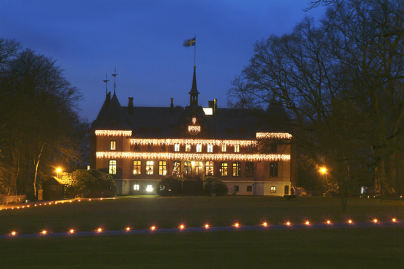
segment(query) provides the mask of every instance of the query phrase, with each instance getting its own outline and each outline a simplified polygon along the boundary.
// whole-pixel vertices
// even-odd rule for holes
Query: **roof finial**
[[[109,80],[107,78],[107,72],[106,75],[105,80],[102,81],[104,82],[106,86],[105,91],[106,89],[106,96],[108,92],[107,84],[108,85]]]
[[[116,92],[116,77],[118,74],[117,73],[117,69],[115,64],[114,74],[113,72],[112,76],[114,77],[114,95]]]

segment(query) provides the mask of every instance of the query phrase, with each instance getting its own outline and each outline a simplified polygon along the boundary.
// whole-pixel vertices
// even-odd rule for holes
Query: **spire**
[[[108,93],[108,84],[109,80],[107,78],[107,72],[106,75],[105,80],[102,81],[104,82],[106,86],[105,91],[106,89],[106,97]]]
[[[116,64],[115,66],[114,73],[112,75],[114,78],[114,95],[116,92],[116,77],[118,74],[117,75]]]
[[[199,93],[197,89],[196,76],[196,66],[194,65],[193,77],[192,86],[190,92],[189,91],[190,97],[190,106],[195,105],[197,106],[198,104],[198,97]]]

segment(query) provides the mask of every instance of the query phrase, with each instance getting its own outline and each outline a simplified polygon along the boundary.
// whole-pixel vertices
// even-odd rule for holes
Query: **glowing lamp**
[[[397,219],[396,218],[392,218],[392,222],[395,223],[397,222]]]
[[[131,231],[131,227],[127,226],[126,228],[125,226],[125,231],[127,231],[127,232]]]
[[[74,234],[75,233],[75,229],[71,228],[72,229],[69,229],[68,233],[70,234]]]
[[[153,225],[153,226],[150,227],[151,232],[152,231],[154,231],[158,228],[157,227]]]
[[[204,227],[205,229],[209,229],[210,227],[210,225],[209,224],[205,224]]]
[[[234,228],[239,228],[240,226],[239,222],[235,222],[233,225]]]
[[[353,220],[352,219],[348,219],[347,223],[349,224],[353,224]]]
[[[15,231],[11,231],[10,234],[11,237],[15,237],[17,234],[17,232]]]
[[[262,225],[264,227],[268,227],[268,224],[266,221],[262,222],[261,226]]]
[[[320,167],[318,171],[319,171],[320,174],[325,175],[329,172],[328,171],[327,167],[323,166],[321,167]]]
[[[185,229],[185,225],[184,224],[180,224],[182,225],[178,225],[180,226],[178,227],[180,230],[184,230]]]
[[[310,221],[308,220],[306,220],[304,224],[308,226],[311,225]]]
[[[376,218],[375,218],[371,221],[376,224],[380,221]]]
[[[287,226],[291,226],[293,224],[289,221],[288,221],[284,224]]]
[[[326,224],[329,225],[333,224],[332,223],[332,221],[330,220],[326,220]]]
[[[103,231],[104,230],[100,227],[96,229],[97,234],[98,233],[102,233]]]
[[[48,231],[47,230],[43,230],[39,233],[41,233],[41,235],[47,235],[48,233]]]

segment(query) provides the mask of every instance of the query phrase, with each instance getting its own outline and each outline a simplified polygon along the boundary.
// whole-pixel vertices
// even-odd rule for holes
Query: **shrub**
[[[161,180],[159,184],[159,192],[158,190],[159,195],[164,195],[162,196],[171,195],[177,195],[182,194],[182,183],[180,179],[173,177],[166,177]]]
[[[207,195],[212,195],[212,194],[220,196],[223,195],[227,194],[228,190],[228,189],[226,185],[223,181],[218,178],[214,177],[207,177],[205,180],[205,193],[209,194]]]
[[[96,170],[85,170],[81,169],[74,171],[71,175],[71,185],[67,186],[66,191],[66,195],[73,197],[111,197],[116,195],[117,190],[115,182],[110,175],[100,171]]]

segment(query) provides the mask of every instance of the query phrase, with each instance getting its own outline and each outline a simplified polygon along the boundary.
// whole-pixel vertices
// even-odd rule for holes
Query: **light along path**
[[[260,231],[283,230],[297,230],[326,229],[357,228],[373,228],[404,227],[404,223],[393,217],[390,221],[383,222],[378,219],[376,223],[374,219],[368,222],[355,223],[355,222],[334,223],[326,221],[325,223],[312,223],[294,224],[289,222],[274,225],[267,222],[264,222],[259,225],[242,225],[237,222],[230,226],[212,226],[209,224],[205,224],[200,227],[187,227],[182,224],[176,228],[159,228],[156,226],[152,226],[147,229],[135,230],[127,227],[121,230],[105,230],[100,227],[92,231],[78,231],[72,228],[65,232],[59,232],[53,233],[47,230],[42,230],[41,232],[33,234],[28,234],[20,233],[17,231],[12,231],[8,234],[4,235],[0,235],[0,239],[29,238],[69,237],[109,236],[118,235],[128,235],[164,233],[204,232],[231,231]]]

